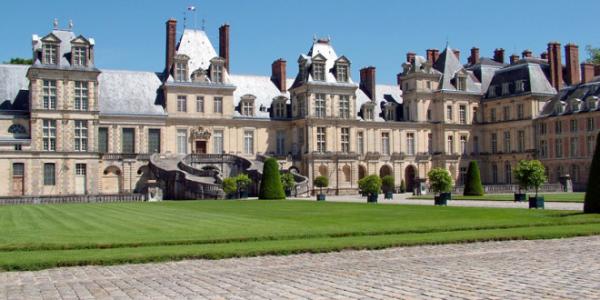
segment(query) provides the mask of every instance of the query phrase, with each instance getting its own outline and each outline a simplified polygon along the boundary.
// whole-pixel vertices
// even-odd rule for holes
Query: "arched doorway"
[[[118,167],[114,166],[109,166],[104,170],[102,180],[102,194],[118,194],[121,192],[122,180],[122,172]]]
[[[383,165],[380,169],[380,177],[389,176],[387,175],[392,175],[392,171],[391,167],[387,165]]]
[[[416,185],[416,168],[412,165],[410,165],[406,167],[405,172],[404,179],[405,177],[406,191],[408,192],[413,192]]]
[[[358,170],[358,178],[359,180],[365,177],[367,173],[366,169],[363,165],[359,165]]]

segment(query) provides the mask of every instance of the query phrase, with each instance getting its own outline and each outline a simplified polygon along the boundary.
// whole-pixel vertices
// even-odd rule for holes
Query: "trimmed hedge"
[[[477,161],[471,161],[468,168],[465,180],[465,184],[463,194],[465,196],[484,196],[484,190],[483,186],[481,182],[480,172]]]
[[[259,199],[264,200],[272,200],[285,199],[285,193],[281,182],[278,162],[273,158],[268,158],[264,163],[262,178],[260,185],[259,195]]]
[[[600,213],[600,132],[596,139],[596,146],[595,151],[590,170],[584,203],[584,213]]]

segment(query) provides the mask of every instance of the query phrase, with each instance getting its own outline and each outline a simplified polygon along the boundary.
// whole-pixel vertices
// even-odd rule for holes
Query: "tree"
[[[7,63],[5,64],[23,65],[32,65],[33,63],[33,59],[18,58],[18,57],[16,58],[11,58],[10,61],[4,63]]]
[[[361,191],[370,195],[378,194],[381,189],[382,181],[380,177],[376,175],[370,175],[363,178],[358,181],[359,188]]]
[[[236,179],[232,177],[228,178],[225,178],[222,183],[222,186],[223,190],[227,196],[237,192],[237,186]]]
[[[405,193],[406,191],[406,184],[404,179],[401,180],[400,189],[402,193]]]
[[[471,161],[468,168],[466,176],[464,189],[463,194],[465,196],[484,196],[484,189],[482,183],[481,184],[480,172],[477,161]]]
[[[291,191],[294,187],[296,183],[294,177],[290,172],[286,172],[286,173],[281,174],[281,180],[284,191]]]
[[[320,194],[322,194],[322,189],[323,187],[327,187],[329,184],[329,179],[325,176],[318,176],[313,180],[313,184],[318,187],[320,188]]]
[[[596,139],[596,146],[595,151],[590,170],[584,203],[584,213],[600,213],[600,132]]]
[[[264,163],[263,171],[259,194],[259,199],[268,200],[285,199],[285,193],[281,182],[279,170],[279,165],[277,161],[273,158],[267,158]]]
[[[596,48],[591,46],[592,45],[587,45],[586,47],[586,51],[588,54],[588,58],[586,61],[587,63],[600,64],[600,48]]]
[[[545,173],[545,169],[542,163],[538,160],[520,160],[513,172],[515,178],[518,182],[520,187],[524,189],[535,188],[535,197],[538,198],[538,193],[539,187],[547,181],[547,178]]]
[[[252,182],[252,181],[248,176],[247,174],[242,173],[235,177],[237,192],[239,192],[246,189]]]
[[[445,169],[441,168],[434,168],[428,172],[428,178],[430,182],[430,187],[434,192],[438,194],[443,193],[448,193],[452,191],[453,181],[451,177],[449,172]]]
[[[395,186],[395,179],[394,177],[390,175],[387,175],[381,178],[382,184],[382,188],[384,192],[392,192]]]

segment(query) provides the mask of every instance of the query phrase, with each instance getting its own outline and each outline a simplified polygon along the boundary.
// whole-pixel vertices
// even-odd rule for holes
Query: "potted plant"
[[[389,175],[388,175],[381,178],[382,184],[382,189],[384,193],[384,199],[393,199],[393,196],[395,184],[394,185],[395,180],[393,176]]]
[[[328,186],[329,185],[329,181],[327,177],[325,176],[319,176],[314,179],[313,183],[315,186],[320,188],[319,193],[317,196],[317,201],[325,201],[326,199],[325,194],[323,194],[322,189],[323,188]]]
[[[367,203],[377,203],[378,194],[381,189],[382,182],[380,177],[376,175],[369,175],[358,181],[359,187],[362,192],[367,194]]]
[[[236,179],[231,177],[229,178],[225,178],[222,183],[222,188],[225,194],[227,199],[234,199],[237,191],[237,186]]]
[[[447,205],[447,201],[451,199],[450,194],[453,184],[452,179],[448,171],[442,168],[434,168],[428,172],[428,178],[430,182],[430,187],[433,192],[437,194],[434,198],[435,205]]]
[[[247,191],[248,186],[252,183],[252,181],[248,176],[247,174],[239,174],[239,175],[235,177],[237,189],[237,192],[239,196],[239,198],[243,199],[248,198],[248,189]]]
[[[400,189],[400,193],[405,193],[406,191],[406,187],[405,180],[403,179],[401,180]]]
[[[515,178],[519,182],[519,186],[526,189],[531,188],[535,189],[535,196],[529,196],[529,208],[544,208],[544,197],[538,195],[539,187],[547,181],[547,178],[545,173],[545,169],[542,163],[538,160],[521,160],[518,164],[514,171]]]
[[[291,192],[294,187],[296,183],[294,177],[290,172],[286,172],[286,173],[281,174],[281,180],[286,196],[290,196],[291,194]]]

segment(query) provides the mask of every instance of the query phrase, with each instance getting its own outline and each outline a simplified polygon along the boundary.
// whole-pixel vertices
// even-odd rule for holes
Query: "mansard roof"
[[[540,117],[554,116],[559,114],[555,109],[558,104],[563,104],[578,100],[584,102],[591,98],[597,101],[600,97],[600,77],[596,77],[590,83],[582,83],[574,86],[570,86],[563,89],[548,101],[545,104]],[[579,112],[585,112],[600,109],[600,105],[597,103],[595,108],[591,109],[584,104]],[[560,114],[568,114],[573,112],[569,110],[566,110]]]
[[[54,42],[59,43],[59,57],[58,66],[62,68],[70,67],[71,65],[70,59],[72,43],[73,41],[86,43],[92,45],[96,42],[91,38],[86,38],[81,35],[77,36],[70,30],[65,30],[55,29],[43,38],[39,38],[37,35],[33,35],[32,39],[33,51],[40,54],[43,49],[43,42]],[[33,66],[37,67],[44,67],[36,56]],[[92,65],[91,65],[86,68],[94,69]],[[81,69],[86,67],[77,67]]]
[[[161,102],[161,95],[160,90],[161,82],[159,73],[149,72],[128,71],[114,70],[103,70],[98,79],[99,83],[99,107],[101,115],[153,115],[160,116],[166,114]]]
[[[254,114],[253,118],[270,118],[269,110],[271,108],[272,102],[275,98],[282,97],[289,99],[289,94],[286,90],[283,94],[272,81],[270,77],[266,76],[244,75],[230,75],[231,83],[237,87],[233,95],[234,108],[238,108],[243,97],[247,95],[251,95],[255,97],[254,102]],[[288,78],[286,83],[288,88],[293,84],[293,80]],[[235,116],[242,117],[239,111],[235,111]]]
[[[481,93],[481,84],[473,74],[473,72],[465,69],[450,47],[446,47],[432,67],[442,73],[442,76],[439,88],[440,90],[453,91],[458,91],[457,87],[452,83],[455,79],[457,74],[462,73],[466,75],[467,83],[465,92],[474,93]]]
[[[199,69],[207,70],[210,66],[212,59],[218,57],[217,53],[206,33],[202,30],[190,29],[185,29],[177,46],[176,54],[181,54],[189,56],[188,68],[189,74]]]
[[[484,95],[487,91],[493,77],[496,71],[501,68],[506,66],[506,64],[501,63],[494,60],[495,59],[485,57],[481,57],[479,63],[466,66],[466,69],[472,71],[481,84],[481,90]]]
[[[312,75],[310,71],[314,60],[325,60],[325,81],[317,81],[320,83],[343,85],[355,85],[351,78],[351,74],[349,73],[348,82],[342,83],[338,82],[335,76],[335,65],[337,61],[346,61],[350,64],[350,60],[344,56],[339,57],[332,45],[330,39],[315,39],[307,54],[301,54],[297,62],[302,65],[307,72],[303,74],[299,72],[292,87],[298,86],[305,82],[318,82],[313,80]],[[307,78],[303,78],[303,76]]]
[[[545,61],[537,59],[523,59],[512,65],[509,65],[496,71],[485,94],[485,98],[488,99],[499,97],[513,96],[517,94],[530,93],[535,94],[548,95],[550,96],[556,94],[556,89],[549,83],[549,66]],[[516,81],[524,81],[524,88],[521,92],[516,89]],[[508,93],[502,93],[502,85],[508,85],[509,90]]]
[[[0,67],[0,112],[13,111],[28,111],[29,103],[29,81],[26,75],[29,65],[6,65],[2,64]]]

